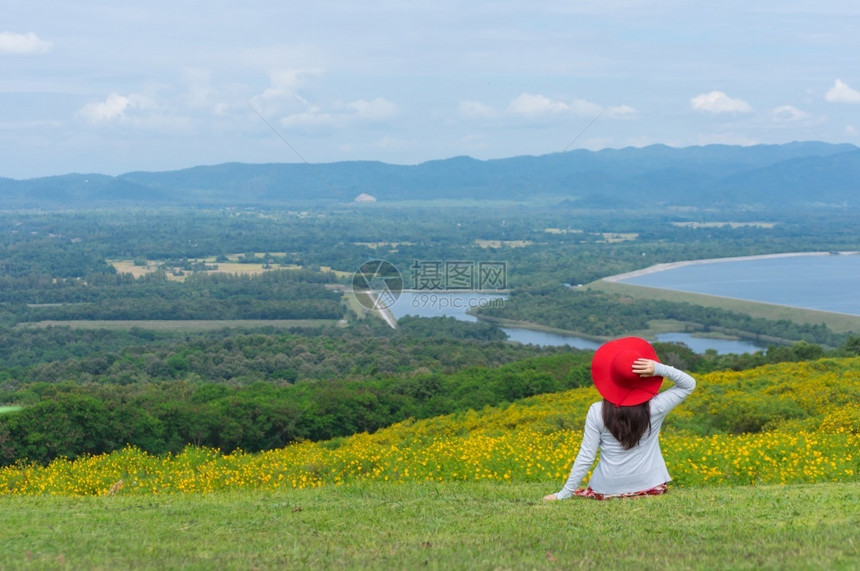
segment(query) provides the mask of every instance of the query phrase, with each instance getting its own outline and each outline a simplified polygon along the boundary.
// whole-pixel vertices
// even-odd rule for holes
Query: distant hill
[[[133,172],[114,177],[97,174],[73,174],[24,180],[0,178],[0,199],[5,208],[82,208],[130,205],[153,206],[284,206],[301,201],[322,200],[350,202],[364,192],[380,202],[443,199],[511,200],[537,196],[558,198],[572,208],[616,208],[638,204],[704,207],[860,207],[860,148],[853,145],[808,142],[777,145],[739,146],[717,145],[677,148],[662,145],[596,151],[578,150],[557,154],[488,160],[458,157],[412,165],[396,165],[370,161],[336,162],[309,166],[299,163],[254,164],[230,163],[163,172]]]

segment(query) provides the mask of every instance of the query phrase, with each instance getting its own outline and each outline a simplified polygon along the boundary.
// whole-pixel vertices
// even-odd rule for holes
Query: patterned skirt
[[[614,494],[603,494],[596,492],[589,487],[583,489],[579,489],[574,492],[574,495],[586,498],[598,500],[604,500],[616,498],[625,498],[649,496],[660,495],[666,493],[668,489],[667,485],[664,483],[646,490],[628,493]]]

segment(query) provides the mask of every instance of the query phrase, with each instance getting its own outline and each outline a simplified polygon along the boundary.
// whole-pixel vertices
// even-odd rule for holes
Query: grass
[[[342,300],[347,306],[349,310],[359,317],[368,315],[372,315],[378,313],[368,308],[373,305],[373,300],[365,291],[357,291],[354,293],[345,293]]]
[[[0,406],[0,414],[19,411],[20,409],[21,411],[23,407],[19,406]]]
[[[136,497],[0,497],[0,568],[187,568],[212,569],[295,568],[451,569],[588,568],[759,569],[858,568],[860,484],[824,484],[796,486],[677,488],[660,497],[600,502],[577,499],[544,504],[539,498],[555,490],[555,484],[365,484],[268,493],[254,492]]]
[[[760,318],[775,320],[785,319],[804,324],[824,324],[833,331],[839,333],[860,332],[860,316],[821,311],[715,296],[669,290],[601,280],[586,285],[589,289],[611,293],[616,293],[640,299],[651,299],[678,302],[685,302],[708,307],[715,307]]]

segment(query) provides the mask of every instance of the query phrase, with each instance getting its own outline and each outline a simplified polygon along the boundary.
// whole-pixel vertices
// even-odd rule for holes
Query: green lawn
[[[578,499],[544,504],[539,498],[556,489],[545,484],[391,484],[369,483],[342,487],[278,492],[134,497],[70,498],[0,496],[0,568],[131,568],[268,569],[272,568],[477,569],[589,568],[602,569],[761,569],[859,569],[860,484],[827,484],[775,487],[673,489],[666,496],[602,502]]]
[[[707,307],[715,307],[729,311],[746,314],[752,317],[774,320],[785,319],[799,323],[818,325],[823,323],[836,333],[856,332],[860,331],[860,317],[852,315],[820,311],[716,296],[676,291],[602,280],[598,280],[587,285],[589,289],[639,298],[691,303]]]

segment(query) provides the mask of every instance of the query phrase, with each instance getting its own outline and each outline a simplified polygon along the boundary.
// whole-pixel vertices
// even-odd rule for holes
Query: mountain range
[[[715,145],[675,148],[662,145],[594,151],[577,150],[554,154],[486,160],[457,157],[411,165],[398,165],[372,161],[337,162],[312,165],[301,163],[229,163],[160,172],[131,172],[117,176],[98,174],[74,174],[19,180],[0,177],[0,199],[3,209],[28,208],[87,208],[121,206],[286,206],[307,201],[326,200],[349,202],[364,193],[380,202],[445,199],[500,200],[541,197],[561,201],[573,208],[603,208],[634,207],[638,204],[707,208],[722,207],[767,207],[792,208],[827,207],[851,208],[860,206],[860,148],[853,145],[816,142],[797,142],[788,144],[745,146]]]

